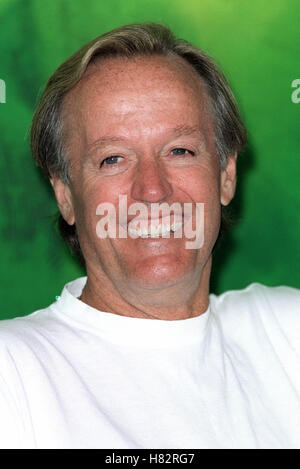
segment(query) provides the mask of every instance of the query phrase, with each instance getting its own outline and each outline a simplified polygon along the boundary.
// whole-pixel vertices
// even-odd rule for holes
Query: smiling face
[[[179,301],[190,302],[202,289],[207,295],[211,252],[218,235],[220,220],[220,203],[227,205],[233,196],[235,183],[235,157],[229,158],[227,168],[221,172],[218,156],[215,149],[213,123],[209,103],[204,84],[194,70],[179,57],[150,56],[132,59],[120,58],[107,58],[90,66],[82,80],[67,96],[64,107],[64,115],[67,134],[67,145],[71,163],[71,184],[67,187],[59,178],[52,181],[61,212],[68,223],[75,222],[82,250],[86,261],[89,292],[100,290],[109,297],[108,302],[120,305],[124,303],[172,305]],[[167,237],[142,237],[138,229],[135,237],[98,239],[96,229],[100,218],[95,213],[99,204],[109,203],[115,206],[118,220],[120,195],[127,196],[127,207],[136,202],[142,203],[150,210],[154,203],[176,204],[183,208],[185,203],[190,203],[195,210],[196,203],[204,203],[204,245],[199,249],[186,249],[187,237],[176,237],[173,232]],[[145,229],[150,228],[151,219],[141,221]],[[162,220],[151,220],[156,227]]]

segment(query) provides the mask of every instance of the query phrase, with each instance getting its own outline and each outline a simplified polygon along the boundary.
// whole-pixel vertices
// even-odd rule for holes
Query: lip
[[[152,238],[169,237],[171,233],[173,233],[178,230],[182,228],[182,222],[176,223],[171,224],[168,220],[168,224],[162,223],[157,225],[153,224],[142,226],[139,222],[137,225],[132,226],[129,224],[128,228],[128,232],[130,236],[147,238]]]
[[[147,219],[136,217],[130,220],[127,225],[127,230],[128,228],[139,229],[147,229],[151,226],[158,227],[162,225],[169,226],[170,226],[175,223],[179,223],[184,224],[184,220],[182,216],[183,215],[177,216],[177,217],[173,215],[167,217],[153,218],[149,218]]]
[[[149,217],[145,218],[138,216],[128,216],[126,220],[119,220],[119,236],[122,238],[132,238],[129,230],[146,230],[151,231],[151,225],[159,230],[158,226],[165,225],[165,228],[170,227],[170,231],[169,230],[167,237],[163,234],[156,235],[151,236],[151,234],[143,236],[137,235],[133,239],[144,239],[155,241],[166,239],[173,238],[175,233],[181,228],[183,234],[184,226],[191,218],[192,214],[190,213],[177,213],[171,212],[171,214],[167,216],[162,216],[154,218]],[[173,224],[178,224],[178,226],[174,232],[171,228]]]
[[[127,229],[127,233],[131,238],[136,239],[159,240],[167,239],[176,237],[177,239],[176,233],[180,231],[181,235],[180,238],[185,236],[183,234],[184,225],[190,217],[183,217],[181,213],[180,216],[175,216],[143,219],[138,217],[131,220],[128,224]]]

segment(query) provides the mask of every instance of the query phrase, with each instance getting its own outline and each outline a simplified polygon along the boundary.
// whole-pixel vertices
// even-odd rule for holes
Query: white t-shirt
[[[287,287],[270,288],[259,284],[253,284],[241,291],[230,291],[220,296],[210,295],[210,306],[204,314],[191,319],[171,321],[131,318],[96,310],[78,300],[87,279],[82,278],[66,285],[59,299],[49,307],[25,317],[0,322],[0,448],[139,448],[180,449],[203,448],[300,448],[300,290]]]

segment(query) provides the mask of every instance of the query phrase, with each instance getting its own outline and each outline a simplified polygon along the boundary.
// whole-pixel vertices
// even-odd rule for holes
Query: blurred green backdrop
[[[271,286],[285,284],[300,288],[299,264],[300,206],[299,173],[300,106],[291,102],[291,82],[300,76],[299,60],[300,44],[299,24],[300,4],[297,0],[274,0],[270,2],[238,0],[100,0],[0,0],[0,78],[6,82],[6,103],[0,105],[0,269],[1,319],[27,314],[52,302],[65,283],[84,274],[61,241],[55,227],[56,205],[49,186],[36,169],[30,155],[28,140],[28,129],[38,96],[48,77],[60,63],[84,43],[106,31],[123,24],[135,22],[160,22],[172,28],[177,35],[194,43],[212,55],[221,66],[232,86],[249,130],[249,149],[239,160],[239,186],[233,208],[239,221],[215,254],[212,291],[219,293],[229,289],[243,288],[255,280]]]

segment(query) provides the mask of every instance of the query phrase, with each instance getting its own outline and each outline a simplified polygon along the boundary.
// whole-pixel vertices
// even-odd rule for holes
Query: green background
[[[299,62],[300,42],[299,24],[300,4],[298,0],[276,0],[264,2],[260,0],[89,0],[0,0],[0,78],[6,81],[7,102],[0,105],[0,285],[1,304],[0,319],[27,314],[51,303],[60,292],[65,283],[84,274],[61,241],[55,227],[56,205],[49,186],[36,169],[30,155],[28,140],[28,129],[38,96],[47,79],[60,63],[83,44],[106,31],[123,24],[135,22],[160,22],[172,28],[177,36],[189,40],[212,55],[221,66],[230,82],[249,130],[249,148],[240,158],[238,170],[239,180],[237,193],[233,206],[238,221],[215,254],[212,291],[219,293],[229,289],[243,288],[253,281],[271,285],[288,285],[300,288],[299,264],[300,206],[299,173],[300,106],[291,102],[291,82],[300,76]]]

